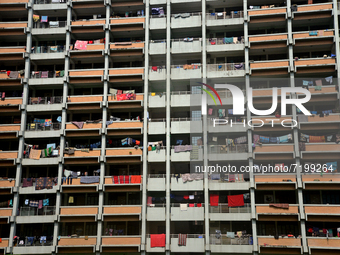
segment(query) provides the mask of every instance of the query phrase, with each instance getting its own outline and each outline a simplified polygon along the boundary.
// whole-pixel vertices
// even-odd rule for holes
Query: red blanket
[[[131,183],[141,183],[141,175],[132,175],[131,178]]]
[[[151,241],[151,248],[156,247],[165,247],[165,234],[152,234],[150,235]]]
[[[228,196],[228,205],[229,207],[233,207],[244,206],[244,199],[243,194],[239,195],[234,195]]]
[[[210,205],[213,206],[218,206],[219,200],[219,195],[215,194],[210,194]]]

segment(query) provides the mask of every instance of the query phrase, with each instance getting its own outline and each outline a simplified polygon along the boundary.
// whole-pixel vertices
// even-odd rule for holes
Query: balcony
[[[258,218],[263,217],[267,219],[268,217],[265,216],[270,216],[279,215],[279,217],[274,219],[283,221],[287,219],[286,217],[297,220],[299,218],[295,217],[299,215],[299,210],[298,205],[289,205],[289,208],[287,209],[279,207],[283,204],[273,204],[273,206],[267,205],[256,205],[256,210],[257,216]],[[292,216],[294,217],[289,217]]]
[[[238,132],[236,133],[242,132],[246,132],[247,130],[246,119],[245,117],[235,118],[227,117],[221,121],[217,119],[214,125],[214,119],[212,119],[208,120],[208,129],[210,133],[218,133],[229,132],[227,133],[234,132]],[[232,99],[233,98],[229,98],[225,100],[222,99],[223,106],[224,105],[223,101],[231,101]],[[208,98],[208,104],[210,100]]]
[[[167,76],[166,67],[164,66],[154,66],[149,68],[149,80],[152,81],[165,80]]]
[[[72,21],[71,23],[72,29],[72,33],[85,33],[89,34],[92,33],[99,33],[103,32],[103,31],[106,21],[105,19],[92,19],[88,20],[84,20]]]
[[[201,179],[189,181],[184,182],[182,177],[181,179],[181,177],[177,179],[176,177],[171,177],[171,191],[196,191],[200,190],[203,191],[203,178]]]
[[[224,234],[221,235],[218,239],[215,234],[211,234],[210,237],[210,247],[212,252],[217,253],[225,253],[226,250],[235,254],[240,253],[248,254],[252,253],[253,249],[253,240],[251,236],[240,237],[231,238]]]
[[[305,146],[306,147],[305,151],[301,151],[302,157],[305,160],[329,160],[327,159],[333,160],[334,158],[338,158],[340,153],[340,144],[330,143],[306,143]]]
[[[70,83],[76,84],[89,83],[102,83],[102,79],[104,74],[104,70],[98,69],[83,69],[79,70],[71,70],[69,71],[69,75]]]
[[[2,189],[11,188],[15,186],[15,181],[14,179],[6,180],[2,179],[1,181],[0,179],[0,189]],[[3,164],[0,165],[3,166]]]
[[[151,40],[149,44],[150,46],[149,51],[150,55],[166,54],[166,41],[164,40]]]
[[[297,11],[293,13],[293,16],[294,20],[301,20],[312,19],[310,18],[316,19],[321,18],[319,19],[327,18],[331,18],[332,16],[332,12],[333,4],[331,3],[323,3],[319,4],[297,5]]]
[[[103,210],[104,218],[105,221],[113,221],[118,220],[121,218],[125,220],[133,221],[137,221],[141,220],[141,206],[126,205],[122,205],[118,206],[104,206]]]
[[[132,176],[126,175],[118,175],[120,176],[106,177],[105,176],[104,185],[104,190],[108,192],[120,192],[118,191],[131,192],[135,191],[137,192],[141,191],[142,187],[142,180],[141,176],[137,176],[131,175]],[[116,182],[115,180],[116,177]]]
[[[16,151],[0,151],[0,164],[3,166],[11,166],[16,163],[15,162],[18,157],[18,152]]]
[[[71,137],[90,136],[98,136],[100,135],[100,131],[102,127],[102,123],[88,123],[84,122],[82,129],[80,129],[75,125],[70,122],[67,122],[66,125],[65,129],[66,135],[67,137]]]
[[[16,139],[18,134],[18,131],[20,131],[20,124],[0,124],[0,139]]]
[[[171,107],[186,107],[197,106],[201,106],[202,94],[194,94],[190,91],[174,91],[172,92],[171,93]]]
[[[20,97],[6,97],[5,99],[0,101],[0,109],[2,109],[2,111],[11,112],[18,112],[19,110],[19,105],[23,104],[22,103],[22,98]]]
[[[156,150],[152,151],[148,151],[148,162],[165,162],[166,158],[166,149],[165,147],[161,147],[159,151]]]
[[[257,160],[267,160],[271,159],[280,160],[291,160],[295,158],[294,145],[292,144],[263,144],[262,146],[256,146],[255,150],[254,148],[253,150],[254,158]]]
[[[95,221],[98,213],[98,207],[94,206],[66,206],[68,207],[63,206],[61,207],[60,208],[60,221],[63,222],[73,222],[77,217],[77,219],[81,219],[82,221],[91,222]],[[60,241],[59,244],[60,246]]]
[[[181,151],[176,153],[175,151],[178,146],[174,146],[171,150],[171,161],[174,162],[183,162],[198,161],[202,161],[203,159],[203,147],[201,146],[196,146],[198,147],[192,146],[192,148],[187,151]],[[197,148],[198,152],[194,152]]]
[[[216,161],[237,160],[247,160],[248,158],[248,144],[242,144],[240,145],[232,146],[218,145],[214,145],[209,147],[208,154],[209,152],[208,157],[210,161]]]
[[[180,204],[171,204],[171,221],[203,221],[204,219],[204,207],[187,207],[187,210],[181,210]],[[204,206],[204,204],[201,205]]]
[[[16,47],[0,47],[0,61],[19,61],[24,59],[24,54],[26,50],[27,49],[23,46],[18,46]]]
[[[134,68],[121,68],[109,69],[109,78],[111,82],[127,82],[142,81],[144,77],[144,67],[136,67]]]
[[[61,127],[61,123],[50,123],[47,127],[45,124],[37,123],[28,123],[26,128],[25,137],[26,138],[43,138],[60,137],[61,131],[60,132]]]
[[[150,19],[150,30],[157,30],[166,29],[166,17],[164,16],[152,15]]]
[[[233,11],[229,14],[225,12],[213,13],[207,13],[206,16],[207,26],[218,26],[237,25],[243,25],[244,19],[244,15],[243,11]]]
[[[280,34],[262,35],[255,35],[249,36],[249,44],[251,49],[255,49],[272,48],[283,48],[287,47],[288,40],[288,36],[285,32],[284,34]]]
[[[134,94],[134,96],[123,98],[118,98],[116,94],[116,96],[112,95],[108,95],[108,101],[109,105],[108,108],[111,109],[124,109],[124,110],[128,109],[140,111],[143,106],[144,94],[142,93],[137,93],[139,94]]]
[[[306,220],[311,221],[334,221],[334,222],[338,221],[340,212],[340,206],[338,205],[331,205],[327,204],[327,205],[322,204],[319,204],[315,205],[304,205],[304,211],[306,215]],[[327,217],[327,220],[324,218]]]
[[[309,250],[310,253],[313,254],[313,250],[316,249],[322,249],[323,251],[327,250],[327,252],[334,252],[335,255],[338,251],[339,252],[340,243],[340,239],[338,238],[317,237],[307,237],[307,242]]]
[[[217,180],[209,178],[209,190],[213,191],[230,190],[248,190],[250,187],[250,183],[244,179],[244,174],[224,174],[224,176]]]
[[[314,31],[299,32],[295,32],[293,33],[293,37],[294,45],[297,47],[301,46],[302,47],[310,46],[315,45],[315,46],[322,45],[326,45],[333,44],[334,31],[332,30],[319,30],[315,36]]]
[[[186,240],[186,244],[187,245],[183,246],[178,245],[179,240],[178,239],[178,235],[174,234],[173,233],[170,237],[171,247],[171,251],[174,252],[180,252],[178,253],[184,252],[188,253],[195,252],[199,253],[198,252],[202,253],[205,252],[205,240],[204,235],[192,234],[188,234]]]
[[[208,64],[207,67],[207,77],[210,78],[230,77],[243,77],[245,74],[245,68],[244,63],[223,63],[219,64]]]
[[[44,206],[44,207],[40,209],[34,207],[30,207],[29,206],[25,207],[20,207],[19,214],[17,217],[17,223],[19,224],[23,224],[28,222],[33,223],[49,223],[54,221],[55,217],[55,206]]]
[[[9,246],[9,242],[8,238],[2,238],[2,242],[0,244],[0,248],[4,249],[4,250]]]
[[[165,174],[149,174],[147,188],[148,191],[165,191],[165,185],[166,180],[165,178]]]
[[[202,41],[201,43],[202,38],[186,38],[182,39],[172,39],[171,46],[171,53],[175,54],[184,53],[196,53],[201,52],[202,48]]]
[[[64,80],[63,75],[64,77],[64,71],[32,71],[32,74],[30,79],[29,80],[29,85],[63,85]]]
[[[111,29],[112,33],[113,32],[131,31],[129,32],[137,31],[142,31],[144,30],[145,18],[143,17],[130,17],[128,18],[118,18],[110,19]]]
[[[280,75],[284,74],[284,75],[288,74],[289,66],[289,60],[271,60],[269,61],[251,61],[250,64],[250,68],[251,74],[252,76],[271,75]]]
[[[308,116],[307,118],[307,122],[303,121],[305,120],[298,119],[299,121],[299,125],[301,130],[330,130],[339,129],[340,121],[340,115],[338,114],[329,114],[328,116],[320,117],[316,115],[314,116]]]
[[[252,129],[255,131],[283,131],[287,132],[288,128],[281,126],[282,122],[287,124],[288,125],[293,122],[292,121],[292,116],[288,115],[284,117],[276,118],[273,114],[272,116],[268,116],[264,117],[260,116],[256,117],[252,117],[252,120],[255,125],[259,125],[259,126],[263,124],[263,126],[259,127],[253,127]],[[272,94],[272,90],[262,90],[264,91],[258,90],[254,90],[253,94],[254,98],[254,104],[258,103],[262,103],[264,102],[270,104],[271,104],[271,98],[272,96],[265,98],[264,98],[266,93],[269,92],[271,96]],[[278,89],[278,93],[280,93],[280,89]]]
[[[110,135],[123,135],[127,136],[134,135],[140,135],[142,134],[143,126],[143,122],[137,121],[116,121],[107,126],[107,134]]]
[[[202,23],[201,20],[201,13],[184,13],[180,14],[172,14],[171,19],[171,29],[186,28],[196,27],[200,27]]]
[[[34,22],[33,24],[32,35],[37,36],[41,36],[47,34],[56,34],[61,35],[66,33],[66,31],[67,21],[51,21],[47,22]]]
[[[32,60],[45,60],[60,59],[64,59],[65,57],[65,46],[63,45],[57,45],[55,46],[43,46],[33,47],[31,57]]]
[[[309,174],[305,174],[301,176],[303,188],[307,190],[317,190],[315,189],[322,190],[326,190],[330,189],[337,190],[340,183],[340,175],[335,173],[336,174],[330,174],[326,173],[322,176],[318,173],[313,174],[313,173]]]
[[[27,110],[28,112],[32,112],[51,111],[61,111],[62,109],[62,103],[63,97],[61,96],[57,96],[53,97],[30,97],[28,101]]]
[[[106,253],[107,252],[115,252],[119,251],[120,252],[139,252],[140,250],[141,240],[141,236],[111,236],[107,237],[103,237],[101,238],[102,242],[102,252]]]
[[[1,218],[5,217],[9,217],[13,215],[12,214],[13,208],[0,208],[0,216]]]
[[[266,8],[262,8],[265,6],[261,6],[263,7],[259,9],[248,10],[248,14],[250,21],[250,23],[264,23],[269,22],[267,23],[280,22],[284,22],[286,19],[287,8],[285,7],[279,7],[269,8],[269,6]]]
[[[25,34],[25,28],[27,28],[27,22],[0,22],[0,36],[24,36]]]
[[[165,209],[165,204],[155,204],[155,207],[152,207],[148,206],[147,209],[147,220],[150,221],[165,221],[166,210]]]
[[[58,242],[57,252],[60,253],[67,253],[71,252],[82,253],[93,253],[97,242],[97,236],[80,236],[76,238],[61,236],[59,241]]]
[[[70,155],[64,153],[64,163],[67,164],[77,164],[81,163],[92,164],[97,164],[101,155],[101,149],[94,149],[91,151],[83,151],[80,149],[76,149],[74,152],[74,154],[70,154]]]
[[[245,45],[244,44],[244,38],[242,37],[232,37],[233,41],[231,43],[231,38],[213,38],[207,39],[207,43],[206,41],[207,47],[207,51],[210,52],[232,51],[238,51],[241,53],[244,49]],[[240,41],[238,40],[241,39]]]
[[[198,79],[202,77],[201,68],[201,64],[193,64],[191,65],[172,65],[171,68],[171,78],[174,80],[196,79]]]
[[[255,175],[255,189],[260,190],[295,190],[297,187],[297,183],[296,176],[294,175],[287,175],[289,174],[281,175],[266,175],[260,174],[262,175]]]
[[[166,130],[166,124],[165,119],[149,119],[148,126],[148,133],[151,134],[165,134]]]
[[[195,119],[191,118],[172,118],[171,121],[171,133],[174,134],[198,133],[202,133],[202,120]]]
[[[299,254],[303,251],[300,250],[302,249],[301,245],[301,238],[287,238],[289,237],[284,238],[274,239],[273,235],[268,237],[258,237],[259,252],[270,252],[276,254],[277,254],[277,252],[293,253],[294,251]]]
[[[336,62],[335,58],[332,58],[328,57],[326,58],[317,58],[299,59],[294,61],[294,64],[295,72],[299,74],[310,73],[334,72],[336,64]]]
[[[147,243],[146,242],[146,247],[145,247],[147,252],[158,252],[165,253],[165,247],[155,247],[151,248],[151,240],[150,235],[147,235],[146,241]]]
[[[101,107],[101,103],[103,100],[103,96],[101,95],[88,95],[86,96],[69,96],[67,99],[67,106],[68,110],[99,110]]]
[[[117,42],[115,43],[111,43],[110,46],[110,56],[113,57],[123,57],[139,56],[143,56],[144,52],[145,43],[143,42]]]
[[[210,206],[209,209],[209,217],[211,221],[249,221],[251,218],[251,208],[249,203],[247,203],[242,207],[228,207],[228,204],[224,203],[219,203],[218,206]]]
[[[22,165],[28,166],[41,165],[58,165],[60,158],[58,157],[52,157],[48,158],[41,158],[38,160],[27,158],[23,158],[22,161]]]
[[[113,148],[109,149],[106,149],[106,162],[111,163],[138,163],[142,161],[142,158],[143,152],[141,149],[129,148]]]
[[[165,107],[166,103],[166,97],[165,93],[159,93],[161,94],[155,93],[155,95],[153,95],[152,92],[150,96],[149,94],[148,104],[149,102],[149,108],[161,108]]]

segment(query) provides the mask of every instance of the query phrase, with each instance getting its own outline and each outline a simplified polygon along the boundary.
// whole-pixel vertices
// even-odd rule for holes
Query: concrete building
[[[167,254],[339,254],[340,239],[336,237],[340,226],[339,175],[334,171],[325,173],[324,168],[336,168],[340,158],[339,107],[339,5],[338,1],[314,0],[261,1],[181,0],[0,0],[0,192],[0,248],[4,254],[107,254],[111,253],[130,254],[148,253]],[[288,106],[286,116],[254,116],[248,109],[243,117],[232,116],[233,101],[229,91],[218,89],[224,107],[215,105],[208,97],[209,116],[201,116],[200,105],[193,105],[197,91],[191,82],[196,79],[211,85],[231,81],[247,94],[252,87],[254,108],[263,110],[271,107],[272,87],[308,87],[312,97],[305,106],[314,116],[301,116],[295,106]],[[269,165],[301,166],[296,172],[287,174],[204,174],[204,178],[186,182],[191,165],[198,164],[208,165],[223,162],[237,167]],[[245,124],[255,118],[264,121],[263,127],[221,125],[213,129],[213,116]],[[268,119],[297,121],[296,127],[286,129],[277,122],[272,126]],[[157,234],[165,234],[164,247],[152,247],[151,239]],[[232,206],[228,200],[233,195],[243,195],[244,205]],[[191,145],[187,152],[176,146],[182,142]],[[186,233],[186,245],[179,245],[179,237]],[[242,144],[235,141],[241,137],[247,140]],[[217,204],[211,205],[213,196],[218,198]],[[226,137],[237,144],[226,144]],[[292,98],[300,97],[293,92]]]

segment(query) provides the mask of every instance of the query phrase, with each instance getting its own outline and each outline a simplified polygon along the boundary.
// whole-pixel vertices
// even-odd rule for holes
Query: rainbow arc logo
[[[216,96],[218,99],[222,107],[222,102],[220,97],[216,90],[211,86],[207,84],[199,82],[198,83],[200,84],[211,90]],[[202,97],[202,105],[201,109],[202,115],[207,115],[207,105],[206,98],[204,97]],[[208,94],[213,100],[216,106],[217,106],[217,103],[214,96],[213,95],[210,91],[202,87],[198,89],[200,89]]]

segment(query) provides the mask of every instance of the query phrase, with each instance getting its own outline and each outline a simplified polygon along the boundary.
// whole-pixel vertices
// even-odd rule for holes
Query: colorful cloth
[[[29,206],[34,207],[38,207],[39,205],[39,201],[35,201],[31,200],[29,203]]]
[[[219,195],[217,194],[210,194],[210,206],[218,206],[219,202]]]
[[[137,184],[141,183],[141,175],[132,175],[131,178],[131,183],[139,183]]]
[[[165,247],[165,234],[152,234],[150,235],[151,243],[150,241],[151,248],[158,247]]]
[[[81,176],[80,183],[88,184],[95,183],[99,183],[99,176]]]
[[[83,128],[84,122],[78,122],[74,121],[71,123],[78,127],[78,129],[82,129]]]
[[[178,237],[178,245],[181,246],[186,246],[186,242],[187,236],[186,234],[179,234]]]
[[[74,49],[81,50],[86,50],[87,48],[88,41],[85,41],[77,40],[75,44]]]
[[[244,206],[244,199],[243,194],[239,194],[241,195],[229,195],[228,198],[228,205],[229,207],[233,207]]]

